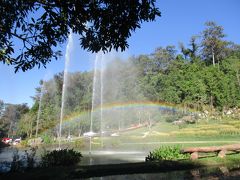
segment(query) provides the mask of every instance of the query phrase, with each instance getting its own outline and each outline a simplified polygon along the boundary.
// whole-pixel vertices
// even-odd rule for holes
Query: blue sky
[[[218,24],[224,27],[224,31],[227,36],[226,39],[234,42],[240,44],[240,1],[238,0],[157,0],[157,5],[163,15],[154,22],[143,23],[142,28],[133,33],[129,40],[130,47],[127,51],[128,55],[148,54],[153,52],[159,46],[173,45],[178,46],[178,42],[188,43],[192,35],[199,34],[204,28],[204,23],[207,21],[214,21]],[[0,97],[4,102],[17,104],[22,103],[27,103],[30,105],[33,103],[30,96],[34,96],[36,87],[38,86],[41,79],[50,79],[54,74],[64,70],[64,55],[58,61],[54,60],[48,64],[46,69],[38,69],[36,68],[27,72],[19,72],[15,74],[13,67],[0,64]],[[79,47],[78,37],[74,35],[74,47],[71,56],[71,70],[85,71],[91,69],[93,65],[94,55],[86,52]],[[62,45],[61,48],[64,54],[66,45]]]

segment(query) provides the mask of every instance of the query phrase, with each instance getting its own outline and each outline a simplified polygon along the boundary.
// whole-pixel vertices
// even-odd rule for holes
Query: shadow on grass
[[[112,164],[110,165],[101,165],[83,166],[79,169],[77,169],[73,172],[71,173],[69,177],[75,179],[73,178],[77,178],[81,177],[83,178],[96,177],[108,176],[112,175],[133,174],[157,173],[169,172],[172,171],[187,170],[199,168],[203,167],[192,162],[167,161],[163,161],[161,162],[151,162],[131,163]]]
[[[32,179],[45,179],[43,180],[50,179],[78,179],[94,177],[98,177],[118,175],[135,174],[157,173],[161,173],[175,171],[191,170],[192,169],[200,168],[203,166],[197,165],[191,162],[167,161],[161,162],[152,162],[130,163],[113,164],[103,165],[80,166],[70,167],[65,167],[43,168],[37,168],[24,172],[18,172],[2,174],[0,175],[0,179],[9,179],[7,180],[16,179],[25,179],[23,180]]]

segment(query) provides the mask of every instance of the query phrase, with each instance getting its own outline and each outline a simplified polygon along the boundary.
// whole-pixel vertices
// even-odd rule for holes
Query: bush
[[[180,147],[178,146],[163,146],[151,152],[150,153],[145,159],[147,161],[154,161],[171,160],[188,159],[190,155],[186,154],[181,154],[180,151]]]
[[[173,123],[175,121],[179,120],[180,118],[179,114],[178,116],[176,115],[169,115],[169,116],[165,118],[165,121],[169,123]]]
[[[77,148],[84,148],[84,141],[81,139],[79,139],[74,142],[74,147]]]
[[[47,151],[42,157],[41,166],[44,167],[65,166],[74,165],[80,162],[81,158],[82,158],[82,154],[79,152],[75,151],[72,149],[62,149],[60,150],[54,150],[50,152],[51,151]]]
[[[21,146],[27,147],[28,145],[28,140],[21,140],[21,144],[20,142]]]
[[[50,144],[53,143],[53,139],[50,135],[46,134],[44,134],[40,137],[42,138],[44,143],[46,144]]]

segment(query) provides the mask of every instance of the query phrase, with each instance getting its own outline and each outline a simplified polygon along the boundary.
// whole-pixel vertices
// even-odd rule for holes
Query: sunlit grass
[[[128,130],[118,131],[119,136],[114,137],[110,136],[97,137],[92,137],[92,149],[95,150],[107,149],[126,150],[131,150],[148,151],[158,147],[162,145],[180,145],[183,147],[194,147],[211,146],[215,146],[229,144],[234,144],[239,143],[240,137],[239,138],[240,132],[240,122],[239,120],[226,118],[227,119],[215,120],[217,119],[207,120],[201,120],[194,124],[185,124],[181,126],[175,125],[166,121],[162,119],[158,122],[154,123],[151,128],[144,126],[139,128]],[[83,137],[73,138],[73,142],[63,142],[75,148],[79,150],[89,150],[89,138]],[[78,144],[74,142],[79,141]]]
[[[120,132],[118,137],[103,137],[104,147],[112,148],[127,149],[137,149],[141,150],[152,149],[159,147],[161,145],[174,145],[179,144],[183,147],[190,147],[215,146],[229,144],[234,144],[239,142],[240,138],[239,139],[240,130],[235,126],[240,124],[237,120],[227,121],[218,121],[214,120],[207,123],[205,121],[199,122],[195,124],[186,124],[182,127],[163,121],[152,125],[151,129],[145,126],[137,129],[123,132]],[[100,141],[100,138],[94,138],[93,142],[93,146],[97,148]]]

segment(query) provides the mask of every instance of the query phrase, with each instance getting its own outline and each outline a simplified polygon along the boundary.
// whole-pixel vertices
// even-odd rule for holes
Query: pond
[[[147,155],[147,152],[139,151],[121,151],[108,150],[104,151],[92,151],[91,154],[88,152],[87,151],[83,152],[82,151],[83,157],[81,164],[81,165],[106,164],[115,164],[131,162],[144,162]]]
[[[16,152],[17,151],[19,156],[22,157],[25,155],[25,151],[24,150],[26,149],[17,149],[14,147],[8,146],[10,147],[1,148],[0,153],[0,173],[2,173],[10,171],[11,165],[11,163],[13,159],[14,152]]]
[[[120,179],[129,180],[141,179],[143,180],[148,179],[146,180],[165,179],[240,179],[240,166],[233,167],[217,166],[216,167],[206,168],[202,168],[190,170],[186,170],[174,171],[170,170],[169,172],[159,172],[145,173],[143,170],[143,173],[131,174],[112,175],[100,177],[92,177],[87,179],[96,180],[122,180]],[[92,151],[91,154],[89,152],[85,151],[82,152],[83,158],[80,165],[113,164],[128,163],[133,163],[144,162],[146,156],[148,152],[140,151],[112,151]],[[9,147],[2,149],[0,156],[0,173],[6,172],[10,170],[11,163],[13,155],[15,148]],[[19,155],[23,157],[25,153],[24,150],[26,149],[19,149]],[[39,154],[41,153],[37,153],[37,159],[39,159]]]
[[[83,158],[82,159],[80,165],[87,165],[106,164],[116,164],[130,162],[144,162],[147,154],[147,152],[139,151],[117,151],[105,150],[103,151],[93,151],[90,153],[87,151],[82,151]],[[1,150],[0,157],[0,172],[6,172],[10,170],[10,165],[13,159],[13,155],[16,150],[16,148],[12,147],[6,147]],[[17,150],[20,157],[24,157],[25,155],[25,150],[27,150],[22,148]],[[40,158],[40,156],[43,151],[43,149],[38,149],[36,156],[36,158],[37,162]]]

